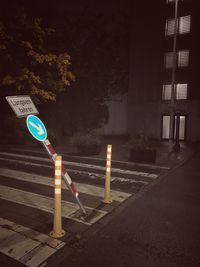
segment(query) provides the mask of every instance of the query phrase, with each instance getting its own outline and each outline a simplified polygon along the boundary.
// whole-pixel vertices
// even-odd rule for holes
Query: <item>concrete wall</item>
[[[128,109],[127,102],[127,95],[122,95],[124,96],[118,95],[114,95],[116,96],[112,96],[110,101],[107,101],[106,103],[108,107],[109,117],[108,123],[103,126],[100,130],[100,133],[104,135],[126,135],[128,132],[128,128],[127,126],[128,122],[128,118],[127,107]]]
[[[150,103],[142,103],[138,104],[134,103],[134,104],[129,103],[129,115],[128,126],[128,130],[131,135],[134,135],[139,133],[143,133],[149,137],[159,139],[160,137],[160,123],[161,123],[159,111],[159,106],[157,102],[152,102]]]
[[[188,106],[190,113],[189,111],[187,126],[187,139],[193,142],[195,142],[200,141],[200,100],[191,100],[189,104],[189,108]]]

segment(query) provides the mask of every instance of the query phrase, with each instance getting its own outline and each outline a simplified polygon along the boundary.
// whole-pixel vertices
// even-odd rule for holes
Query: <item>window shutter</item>
[[[187,84],[177,84],[176,89],[176,99],[187,99]]]
[[[164,84],[163,87],[163,100],[170,100],[171,98],[171,84]]]
[[[178,66],[181,67],[187,67],[189,64],[189,50],[182,50],[178,52]]]
[[[173,35],[175,31],[174,32],[175,28],[174,29],[175,25],[175,19],[168,19],[170,20],[166,20],[166,36],[168,36]]]
[[[189,33],[190,31],[191,20],[191,16],[189,15],[187,16],[180,17],[179,22],[179,33],[182,34]]]

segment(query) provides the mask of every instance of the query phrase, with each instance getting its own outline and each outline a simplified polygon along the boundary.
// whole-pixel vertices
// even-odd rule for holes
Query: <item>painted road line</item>
[[[39,242],[32,240],[21,235],[11,230],[4,228],[1,227],[0,229],[1,239],[0,247],[0,251],[5,254],[8,255],[10,254],[11,256],[12,257],[18,260],[22,257],[27,253],[28,253],[32,250],[38,246],[39,246]]]
[[[120,177],[114,177],[110,180],[113,182],[125,183],[132,184],[139,184],[148,185],[149,183],[149,182],[138,180],[126,178]]]
[[[111,182],[118,182],[122,183],[120,182],[131,184],[141,184],[145,185],[149,184],[149,182],[141,180],[142,178],[145,179],[142,177],[138,178],[138,180],[137,180],[133,178],[127,178],[112,176],[111,178]],[[98,179],[98,180],[100,179],[104,181],[105,181],[105,175],[94,173],[93,172],[81,171],[69,169],[68,170],[76,174],[84,174],[89,176],[89,178],[94,179]]]
[[[9,201],[19,204],[38,209],[46,212],[53,213],[54,211],[54,199],[49,197],[40,195],[35,193],[27,192],[19,189],[15,189],[7,186],[0,185],[0,198]],[[96,211],[96,215],[89,220],[90,221],[85,221],[81,219],[74,217],[74,214],[79,211],[79,207],[76,203],[72,203],[64,200],[62,200],[62,217],[64,217],[78,222],[84,224],[89,225],[89,226],[95,223],[100,219],[108,213],[105,211],[89,208],[91,207],[84,207],[88,210],[86,211],[92,212]]]
[[[55,253],[65,245],[65,243],[59,240],[54,239],[49,236],[40,233],[36,231],[10,221],[2,218],[0,218],[0,235],[1,239],[0,248],[0,252],[1,252],[18,261],[28,266],[37,266],[42,263],[53,254]]]
[[[149,168],[153,170],[159,169],[168,170],[171,168],[167,166],[155,165],[157,164],[140,163],[130,162],[117,160],[113,160],[113,162],[121,164],[126,164],[124,165],[132,167],[136,166],[145,167]],[[14,148],[14,151],[25,152],[23,153],[27,152],[40,154],[45,156],[47,154],[43,151],[38,151],[31,149]],[[91,157],[85,156],[71,156],[75,159],[73,160],[80,159],[78,160],[85,159],[91,160]],[[92,159],[93,159],[100,162],[105,161],[105,159],[97,157],[92,157]],[[64,155],[62,156],[64,157],[65,155],[68,156],[70,155],[66,152],[64,152],[60,154]],[[95,165],[97,165],[96,163]]]
[[[149,184],[149,182],[145,180],[146,181],[141,180],[145,178],[142,177],[138,178],[138,180],[132,178],[114,177],[112,175],[111,180],[111,182],[122,182],[132,184],[134,183],[139,184],[145,184],[143,185]],[[84,174],[89,176],[89,178],[94,179],[100,179],[104,181],[105,180],[105,176],[104,175],[91,172],[74,170],[72,169],[68,169],[69,172],[72,172],[76,174]],[[12,159],[9,159],[9,162],[17,163],[26,165],[31,166],[39,167],[43,167],[51,169],[53,169],[53,166],[51,165],[42,164],[38,163],[35,163],[24,161]],[[4,161],[8,161],[8,159],[2,158],[0,156],[0,160]]]
[[[51,178],[44,176],[33,174],[32,174],[25,172],[13,170],[2,168],[0,168],[0,175],[19,180],[29,182],[33,182],[33,183],[45,185],[53,187],[54,186],[54,182]],[[96,186],[85,184],[77,183],[76,181],[76,185],[80,193],[84,193],[90,195],[101,198],[103,198],[104,194],[104,188],[103,188]],[[119,191],[113,190],[112,191],[112,198],[114,201],[123,202],[123,201],[131,196],[131,194]],[[68,190],[64,184],[62,186],[63,189],[67,189]]]
[[[112,168],[112,172],[116,172],[116,173],[133,175],[145,177],[154,179],[158,178],[158,175],[153,173],[149,173],[145,172],[128,170],[124,170],[117,168]],[[98,170],[105,171],[105,167],[101,166],[94,165],[90,164],[73,162],[69,161],[63,161],[63,164],[66,164],[66,166],[74,166],[96,170]],[[50,159],[33,156],[23,155],[16,154],[14,153],[0,152],[0,155],[11,156],[17,157],[20,158],[25,158],[35,160],[39,160],[45,162],[51,162],[51,160]]]
[[[141,180],[146,178],[140,176],[137,180],[133,178],[118,177],[114,176],[116,177],[111,176],[111,182],[120,182],[131,184],[141,184],[146,185],[151,181]],[[105,175],[100,174],[92,172],[85,171],[81,170],[81,171],[78,170],[68,169],[68,172],[71,172],[75,174],[85,175],[89,175],[87,176],[92,179],[96,179],[100,180],[105,181]],[[44,164],[30,162],[19,160],[12,159],[8,159],[2,158],[0,156],[0,160],[5,161],[22,164],[30,166],[41,167],[50,168],[48,169],[53,169],[53,166]]]
[[[0,157],[0,160],[5,161],[14,162],[26,165],[41,167],[44,167],[53,168],[53,164],[51,167],[51,165],[47,165],[39,163],[30,162],[21,160],[4,158]]]
[[[65,244],[65,243],[57,239],[52,238],[52,237],[36,231],[36,230],[31,229],[15,223],[3,218],[0,218],[0,226],[3,228],[7,227],[7,228],[12,230],[24,236],[35,240],[41,243],[49,246],[57,250],[58,250],[64,246]]]
[[[124,183],[126,183],[124,182],[131,184],[135,183],[140,184],[140,183],[144,184],[148,184],[150,183],[145,180],[146,181],[141,180],[145,178],[143,177],[139,177],[138,180],[132,178],[114,177],[112,175],[111,182],[118,182],[116,181],[122,182],[122,178]],[[0,156],[0,160],[4,161],[8,162],[7,161],[15,163],[23,164],[28,166],[43,167],[51,169],[53,169],[53,166],[44,164],[35,163],[19,160],[11,159],[7,160],[9,159],[1,158]],[[75,174],[85,175],[89,175],[87,176],[92,179],[96,179],[100,180],[100,179],[104,181],[105,180],[105,176],[104,175],[91,172],[85,171],[81,171],[70,169],[68,169],[68,172],[71,172]]]

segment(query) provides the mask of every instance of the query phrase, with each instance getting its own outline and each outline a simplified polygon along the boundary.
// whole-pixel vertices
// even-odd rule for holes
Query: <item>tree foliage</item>
[[[2,18],[0,20],[0,53],[1,67],[0,74],[1,94],[5,95],[11,94],[29,94],[35,99],[42,101],[56,100],[57,93],[66,89],[74,79],[74,76],[69,69],[71,63],[70,56],[65,51],[57,53],[51,50],[50,51],[52,35],[56,30],[44,26],[41,18],[26,15],[25,11],[21,10],[15,14],[7,14]]]

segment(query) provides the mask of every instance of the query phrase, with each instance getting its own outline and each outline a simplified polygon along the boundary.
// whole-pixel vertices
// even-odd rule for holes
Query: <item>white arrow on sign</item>
[[[28,123],[38,131],[38,135],[43,135],[44,134],[44,130],[42,128],[40,124],[37,124],[37,125],[32,122]]]

